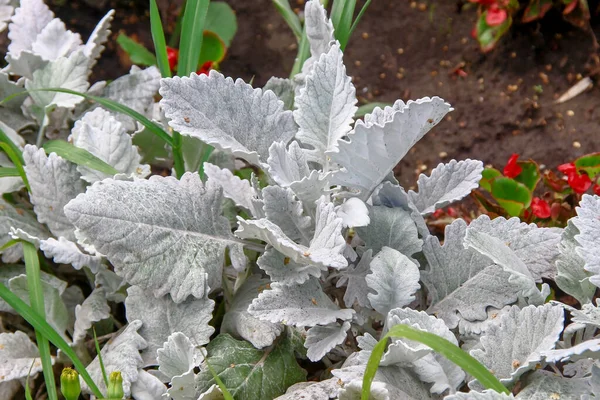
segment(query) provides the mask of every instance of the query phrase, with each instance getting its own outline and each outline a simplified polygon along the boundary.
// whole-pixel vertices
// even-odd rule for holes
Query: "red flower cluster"
[[[172,47],[167,47],[167,53],[169,65],[171,71],[175,71],[178,61],[178,49],[170,48]],[[204,74],[208,74],[213,65],[213,61],[207,61],[195,72],[199,75]]]
[[[592,185],[592,182],[588,175],[584,173],[580,174],[577,169],[574,163],[566,163],[568,164],[563,164],[558,167],[558,170],[567,176],[569,185],[576,193],[581,194],[585,193]],[[593,190],[596,191],[596,189]]]
[[[545,219],[551,217],[551,208],[549,204],[544,200],[538,197],[533,197],[531,204],[531,209],[534,215],[539,218]]]
[[[509,178],[514,178],[518,176],[522,171],[522,167],[517,163],[519,156],[518,154],[512,154],[504,168],[503,172],[504,176],[508,177]]]
[[[471,2],[476,3],[480,5],[486,9],[485,19],[487,24],[491,27],[500,25],[505,22],[508,17],[507,11],[504,7],[506,2],[502,0],[470,0]]]

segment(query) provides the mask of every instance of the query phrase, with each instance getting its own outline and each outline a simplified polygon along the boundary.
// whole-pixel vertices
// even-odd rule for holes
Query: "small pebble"
[[[427,4],[425,3],[419,3],[418,5],[418,9],[421,11],[426,11],[427,9]]]
[[[402,48],[398,48],[397,50],[397,54],[402,55],[404,53],[404,49]]]
[[[467,44],[468,40],[468,38],[464,37],[461,39],[461,44],[463,44],[463,45]]]
[[[362,34],[362,38],[365,39],[365,40],[369,38],[369,34],[367,32],[363,32]]]
[[[427,165],[423,164],[424,165],[419,166],[420,171],[426,171],[428,169]]]
[[[518,85],[508,85],[507,88],[508,91],[511,92],[516,92],[518,89]]]
[[[581,148],[581,143],[578,141],[574,141],[572,145],[573,145],[574,148]]]
[[[410,7],[414,9],[417,7],[417,3],[418,2],[414,1],[410,3]]]
[[[539,75],[540,78],[544,84],[548,84],[549,83],[549,79],[548,75],[543,72],[540,72]]]
[[[380,73],[379,76],[380,79],[384,79],[386,78],[386,74],[384,73]]]
[[[515,58],[517,57],[517,53],[516,52],[512,52],[510,55],[511,58]]]
[[[403,74],[399,72],[397,73],[396,74],[396,78],[400,80],[404,78],[404,74]]]
[[[356,60],[354,63],[356,67],[360,67],[361,66],[361,62],[360,60]]]
[[[448,155],[448,153],[444,151],[441,152],[437,155],[442,159],[446,158]]]
[[[568,115],[566,116],[573,117],[575,114],[573,110],[567,110],[566,114]]]

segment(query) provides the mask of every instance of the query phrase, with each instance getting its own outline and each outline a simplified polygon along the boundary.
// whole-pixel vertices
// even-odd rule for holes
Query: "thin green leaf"
[[[301,23],[298,17],[291,7],[288,0],[273,0],[273,3],[277,10],[283,18],[290,28],[296,37],[298,43],[301,39],[302,35],[302,28]]]
[[[171,77],[171,72],[168,60],[167,49],[164,32],[160,15],[156,2],[156,0],[150,0],[150,18],[152,38],[154,44],[157,64],[163,78]]]
[[[182,140],[181,135],[178,131],[173,131],[173,141],[174,143],[172,148],[174,165],[175,172],[178,179],[185,173],[185,163],[183,158],[182,145]]]
[[[1,247],[0,248],[0,252],[1,252],[9,248],[18,243],[20,243],[21,240],[19,239],[12,239],[6,243]]]
[[[197,70],[199,58],[201,53],[206,16],[208,11],[209,0],[187,0],[183,18],[179,50],[178,71],[178,76],[188,76]]]
[[[392,106],[392,103],[376,102],[372,102],[359,106],[358,109],[355,114],[355,118],[359,118],[363,117],[367,114],[372,113],[375,108],[377,107],[384,108],[387,106]]]
[[[292,78],[296,75],[301,72],[304,62],[309,58],[310,54],[310,46],[306,32],[305,27],[302,32],[297,54],[292,70],[290,74],[290,78]]]
[[[370,4],[372,0],[367,0],[361,9],[359,13],[353,22],[348,35],[348,40],[356,28]]]
[[[45,310],[43,292],[41,282],[40,265],[36,247],[32,244],[26,241],[22,241],[23,249],[30,303],[33,310],[44,319],[45,317]],[[58,400],[58,396],[52,368],[52,357],[48,340],[36,329],[35,333],[40,355],[48,397],[51,400]]]
[[[102,394],[90,376],[75,352],[63,338],[37,313],[29,306],[9,290],[4,284],[0,283],[0,297],[16,311],[23,318],[53,344],[58,348],[72,361],[75,368],[80,374],[95,396],[99,398],[103,398]]]
[[[116,169],[87,151],[87,150],[76,147],[70,143],[62,140],[52,140],[45,143],[43,147],[47,154],[54,152],[61,157],[75,164],[80,165],[99,171],[108,175],[114,175],[119,173]]]
[[[341,49],[344,50],[350,37],[354,12],[356,4],[356,0],[335,0],[332,7],[331,16],[332,22],[334,26],[334,34],[337,40],[339,41]]]
[[[377,343],[373,349],[364,374],[361,400],[369,400],[371,384],[375,376],[378,366],[387,344],[388,338],[395,337],[404,338],[418,342],[430,347],[434,351],[444,356],[476,379],[487,389],[495,390],[496,392],[510,394],[508,390],[489,370],[473,357],[463,350],[449,341],[434,334],[417,329],[407,325],[400,324],[392,327],[388,333]]]
[[[0,142],[7,144],[13,151],[18,157],[20,161],[20,164],[23,165],[24,163],[24,159],[23,159],[21,151],[17,145],[4,133],[2,129],[0,129]],[[0,104],[4,103],[6,100],[5,98]]]
[[[157,61],[155,56],[144,46],[128,36],[122,33],[117,37],[117,42],[122,49],[128,54],[132,62],[132,63],[145,66],[149,66],[156,65]]]
[[[20,174],[17,168],[9,167],[0,167],[0,177],[18,177],[21,175]]]
[[[211,374],[215,380],[221,391],[225,400],[234,400],[233,396],[230,393],[227,389],[225,385],[216,373],[208,361],[206,357],[205,361],[209,370]]]
[[[106,387],[108,387],[109,384],[108,379],[102,357],[100,348],[95,329],[96,328],[92,326],[92,328],[94,339],[95,348],[96,350],[102,374]]]
[[[23,166],[22,153],[17,147],[16,152],[11,145],[5,142],[0,142],[0,149],[6,153],[13,163],[23,181],[25,186],[29,192],[30,190],[29,183],[25,172]]]
[[[31,393],[31,389],[29,384],[29,380],[31,372],[32,369],[35,363],[35,360],[33,360],[30,366],[30,368],[26,379],[25,390],[25,394],[26,400],[33,400]]]

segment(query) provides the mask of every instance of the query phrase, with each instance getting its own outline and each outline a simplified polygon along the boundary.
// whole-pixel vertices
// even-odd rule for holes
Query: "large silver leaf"
[[[353,132],[348,135],[348,140],[339,140],[337,149],[328,153],[332,160],[340,165],[342,169],[334,173],[330,183],[346,186],[358,192],[358,197],[366,201],[375,189],[393,169],[415,144],[451,110],[450,105],[438,97],[432,97],[408,102],[404,108],[395,112],[391,120],[382,125],[375,124],[367,126],[364,122],[358,121]]]
[[[509,313],[502,316],[499,324],[491,325],[481,339],[481,347],[470,352],[472,356],[479,360],[489,369],[493,370],[495,375],[502,383],[507,384],[515,382],[521,375],[528,371],[536,368],[536,364],[543,360],[542,352],[553,349],[563,329],[564,312],[562,307],[547,304],[539,307],[530,306],[520,309],[516,306],[512,307]]]
[[[177,332],[170,335],[167,340],[157,352],[157,358],[160,372],[170,380],[175,376],[182,375],[192,370],[201,364],[204,359],[203,351],[193,344],[186,335],[180,332]]]
[[[370,264],[372,260],[372,250],[370,249],[363,253],[359,262],[355,265],[351,265],[340,272],[340,277],[335,286],[339,288],[346,284],[346,289],[344,295],[344,302],[347,307],[352,307],[355,301],[357,303],[362,307],[370,307],[370,304],[368,296],[369,292],[369,287],[366,280],[366,276],[371,272],[370,268]]]
[[[422,214],[427,215],[432,213],[436,210],[461,199],[470,194],[473,189],[477,188],[482,177],[483,165],[481,161],[468,159],[460,162],[453,160],[446,164],[440,163],[431,173],[429,177],[423,174],[418,177],[418,193],[409,190],[408,194],[412,202]]]
[[[296,326],[312,326],[333,323],[338,319],[345,320],[351,319],[355,311],[351,309],[341,309],[324,293],[318,280],[313,277],[302,285],[288,286],[273,283],[270,290],[264,290],[252,303],[248,309],[250,314],[260,319],[276,323],[283,323]]]
[[[389,181],[384,181],[381,185],[376,188],[371,197],[371,200],[374,206],[383,206],[391,208],[400,208],[409,213],[417,228],[419,234],[423,239],[430,235],[429,229],[422,215],[410,199],[407,192],[399,185]]]
[[[233,301],[229,309],[225,315],[220,330],[223,333],[228,333],[235,337],[239,337],[249,342],[256,348],[263,348],[272,345],[274,340],[280,335],[283,330],[284,326],[280,324],[267,321],[261,320],[253,316],[248,312],[248,308],[254,299],[258,297],[262,290],[266,289],[269,283],[269,279],[261,279],[259,275],[252,275],[235,294]]]
[[[51,232],[55,235],[64,237],[69,240],[74,241],[74,226],[65,215],[64,208],[67,203],[85,190],[85,184],[81,179],[76,165],[64,160],[53,152],[47,157],[44,150],[28,144],[24,149],[23,156],[25,163],[25,169],[31,190],[30,198],[39,222],[46,223]]]
[[[32,376],[42,370],[42,365],[39,352],[36,346],[29,338],[27,334],[21,331],[17,331],[14,333],[0,333],[0,383],[7,382],[16,379],[25,378],[30,375]],[[54,357],[52,357],[52,363],[54,363]]]
[[[309,176],[310,172],[305,153],[300,147],[297,141],[293,140],[290,144],[288,149],[285,142],[274,142],[269,148],[269,156],[267,160],[269,174],[274,181],[283,187],[288,187],[294,182],[299,182],[305,177]]]
[[[68,264],[79,270],[85,266],[89,268],[92,273],[97,273],[103,260],[101,256],[86,254],[73,242],[68,240],[63,237],[59,237],[59,239],[49,238],[46,240],[40,240],[40,250],[42,250],[47,258],[52,258],[55,263]]]
[[[307,37],[309,41],[311,54],[312,57],[318,57],[322,54],[327,53],[333,41],[335,41],[333,24],[327,17],[326,11],[320,1],[313,1],[315,0],[306,2],[305,11],[305,25]]]
[[[181,332],[187,336],[195,346],[202,346],[209,342],[210,337],[214,332],[214,328],[209,325],[214,307],[214,301],[209,299],[199,299],[191,298],[181,303],[177,304],[168,296],[157,298],[150,296],[139,286],[132,286],[127,289],[128,295],[125,301],[127,320],[132,321],[139,320],[143,324],[138,333],[146,340],[148,347],[141,353],[145,366],[157,364],[157,350],[162,347],[172,333]]]
[[[82,43],[80,34],[67,30],[65,25],[60,19],[55,18],[46,25],[35,39],[31,46],[31,50],[36,54],[47,60],[53,61],[60,57],[68,56],[71,52],[77,49]]]
[[[235,82],[212,69],[208,75],[197,75],[193,74],[189,77],[162,79],[160,92],[163,97],[161,104],[172,127],[183,134],[195,137],[221,150],[225,150],[256,165],[267,162],[269,146],[275,141],[289,142],[295,134],[296,129],[291,112],[283,110],[283,104],[272,91],[264,91],[253,88],[239,79]]]
[[[10,23],[8,36],[10,40],[8,48],[9,53],[15,56],[19,55],[24,50],[30,50],[33,43],[38,35],[49,22],[54,18],[54,14],[42,0],[21,0],[20,5],[15,11]]]
[[[258,258],[257,263],[260,268],[268,274],[272,281],[280,283],[281,285],[290,286],[301,284],[305,282],[312,276],[316,278],[320,278],[322,274],[327,268],[317,265],[296,262],[287,257],[282,253],[273,248],[269,248]]]
[[[181,302],[191,295],[202,299],[210,290],[220,287],[225,248],[229,246],[240,247],[239,241],[232,236],[227,219],[221,216],[222,189],[211,182],[204,185],[197,174],[187,173],[179,181],[171,177],[154,176],[147,180],[136,180],[132,182],[109,179],[96,183],[88,188],[87,192],[70,202],[65,209],[66,215],[79,230],[85,239],[114,264],[116,273],[131,283],[153,291],[158,298],[170,292],[175,302]]]
[[[419,281],[420,277],[418,266],[406,256],[400,252],[388,247],[383,247],[379,253],[374,257],[370,264],[371,274],[366,276],[367,285],[376,293],[369,293],[368,296],[372,308],[383,315],[387,315],[390,310],[403,307],[411,303],[415,298],[414,294],[420,287]]]
[[[575,240],[580,244],[580,248],[577,250],[579,254],[585,261],[585,269],[591,273],[590,282],[599,287],[600,287],[600,197],[596,196],[584,195],[577,208],[577,217],[573,218],[572,221],[579,231],[579,234],[575,236]]]
[[[291,189],[278,186],[267,186],[262,191],[264,202],[264,211],[266,218],[278,226],[284,233],[288,237],[292,240],[303,244],[308,245],[313,237],[314,233],[311,216],[305,215],[303,205],[295,196]]]
[[[310,328],[306,333],[305,347],[307,348],[307,355],[310,360],[316,362],[320,360],[332,349],[336,346],[344,342],[346,338],[346,333],[350,327],[350,322],[346,321],[341,326],[338,322],[323,326],[321,325],[316,325]]]
[[[224,197],[231,199],[236,205],[244,208],[250,212],[254,217],[259,217],[263,216],[262,207],[262,203],[259,199],[259,195],[250,184],[248,180],[239,178],[228,169],[224,168],[222,169],[210,163],[204,163],[204,171],[209,180],[212,180],[223,188],[223,193]]]
[[[354,114],[357,110],[356,103],[355,89],[343,63],[343,54],[338,44],[333,46],[315,62],[311,71],[307,76],[304,87],[300,89],[300,95],[296,97],[296,109],[294,113],[294,118],[300,128],[295,138],[311,148],[305,151],[309,160],[321,164],[324,171],[329,171],[329,162],[325,153],[336,149],[338,141],[350,132]]]

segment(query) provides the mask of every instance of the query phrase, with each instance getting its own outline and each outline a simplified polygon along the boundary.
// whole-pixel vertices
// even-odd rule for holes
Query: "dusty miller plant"
[[[404,191],[391,172],[412,147],[453,108],[438,97],[395,103],[355,121],[356,91],[343,65],[343,56],[323,7],[316,1],[308,1],[305,12],[311,57],[295,80],[272,78],[262,90],[216,73],[160,80],[160,104],[152,102],[156,80],[139,80],[127,88],[95,87],[97,92],[123,102],[187,136],[192,150],[198,139],[218,149],[203,169],[205,177],[189,171],[179,179],[150,174],[130,136],[144,133],[135,122],[99,108],[88,109],[70,96],[38,99],[34,92],[23,103],[2,107],[2,112],[32,124],[38,133],[50,133],[44,126],[58,126],[56,133],[108,163],[121,173],[111,177],[26,144],[15,124],[2,116],[3,129],[12,128],[12,136],[23,151],[33,212],[16,202],[2,201],[0,222],[4,243],[15,237],[33,242],[50,259],[85,271],[94,290],[86,299],[78,288],[50,274],[42,275],[49,323],[83,354],[91,325],[111,319],[111,304],[124,302],[128,324],[101,350],[107,372],[122,371],[126,396],[138,399],[222,399],[213,376],[216,372],[234,398],[329,399],[359,399],[366,363],[377,340],[396,324],[406,324],[442,337],[470,352],[508,387],[520,387],[517,396],[487,391],[450,361],[415,342],[395,338],[389,343],[371,389],[372,399],[416,399],[595,398],[599,397],[600,311],[595,295],[600,283],[600,197],[586,196],[566,229],[542,228],[512,219],[480,217],[468,225],[460,218],[447,227],[443,243],[429,232],[424,217],[469,194],[478,185],[484,165],[476,160],[443,163],[418,179],[418,191]],[[9,68],[1,74],[3,95],[22,88],[73,87],[65,65],[82,63],[79,91],[91,90],[86,78],[96,56],[77,40],[56,59],[46,59],[45,44],[33,45],[46,30],[63,28],[40,1],[23,1],[10,26]],[[38,351],[25,332],[0,333],[1,386],[4,390],[25,377]],[[28,298],[19,245],[4,251],[1,278],[13,292]],[[321,361],[331,373],[323,372],[318,382],[307,382],[300,360]],[[579,308],[548,301],[550,280],[581,304]],[[18,31],[35,29],[18,15],[37,18],[35,41],[24,42]],[[233,173],[238,165],[251,165],[256,173],[247,181]],[[104,389],[97,357],[87,368],[97,384]],[[12,184],[4,193],[20,189],[18,178]],[[157,72],[134,70],[130,76]],[[15,84],[7,74],[22,76]],[[565,309],[572,318],[565,324]]]

